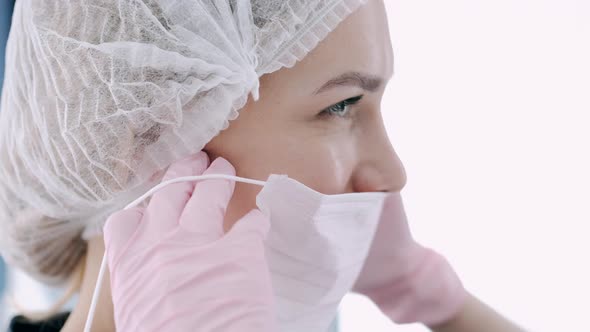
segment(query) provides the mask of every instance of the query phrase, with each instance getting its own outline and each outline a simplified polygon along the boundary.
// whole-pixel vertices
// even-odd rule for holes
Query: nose
[[[363,147],[358,147],[362,153],[362,157],[357,167],[353,176],[353,188],[355,192],[399,192],[404,188],[407,182],[407,176],[403,165],[399,157],[393,147],[382,124],[380,130],[373,131],[365,136]]]

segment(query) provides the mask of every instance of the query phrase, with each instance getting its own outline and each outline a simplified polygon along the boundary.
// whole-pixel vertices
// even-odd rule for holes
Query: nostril
[[[354,190],[357,192],[386,192],[391,191],[391,182],[388,175],[384,172],[372,166],[366,166],[359,168],[355,175],[353,183],[354,185]]]
[[[393,158],[387,161],[382,160],[377,164],[366,164],[359,167],[355,173],[353,181],[354,191],[359,192],[399,192],[404,188],[407,182],[407,176],[402,163],[398,158]]]

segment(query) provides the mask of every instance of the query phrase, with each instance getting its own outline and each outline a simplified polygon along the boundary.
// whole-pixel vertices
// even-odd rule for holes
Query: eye
[[[357,104],[363,97],[362,95],[355,97],[344,100],[325,109],[317,115],[323,117],[335,117],[333,116],[344,118],[348,117],[350,114],[350,106]]]

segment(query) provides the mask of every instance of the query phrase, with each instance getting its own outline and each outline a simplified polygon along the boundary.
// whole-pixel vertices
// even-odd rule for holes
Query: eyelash
[[[352,106],[358,103],[363,97],[363,95],[362,95],[344,100],[325,109],[319,113],[319,117],[331,117],[346,118],[350,117],[350,111],[348,106]]]

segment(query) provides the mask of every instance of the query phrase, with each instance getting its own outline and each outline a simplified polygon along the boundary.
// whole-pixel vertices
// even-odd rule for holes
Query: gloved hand
[[[452,318],[462,309],[467,293],[456,273],[444,257],[432,250],[424,247],[417,243],[411,235],[404,208],[400,192],[390,194],[385,202],[379,225],[368,256],[362,271],[352,291],[368,296],[391,320],[397,323],[421,323],[431,326],[435,326]]]
[[[154,194],[147,208],[135,208],[118,212],[111,216],[105,226],[104,232],[117,331],[123,332],[140,331],[250,331],[275,332],[275,313],[270,276],[268,271],[263,243],[269,228],[269,220],[256,208],[239,220],[226,235],[223,230],[223,223],[226,207],[234,191],[234,182],[226,180],[205,180],[197,182],[186,182],[169,185]],[[164,180],[185,176],[213,174],[235,175],[234,167],[222,158],[216,159],[206,171],[209,157],[202,151],[195,157],[189,158],[172,165],[164,176]]]

